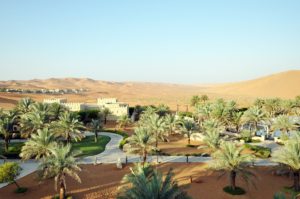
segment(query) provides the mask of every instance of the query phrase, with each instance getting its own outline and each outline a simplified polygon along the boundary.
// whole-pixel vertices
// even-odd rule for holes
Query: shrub
[[[28,188],[24,188],[20,187],[16,181],[17,176],[19,176],[22,169],[19,165],[18,163],[14,162],[6,162],[0,166],[0,183],[14,183],[17,187],[16,193],[23,193],[28,190],[26,189]]]
[[[245,144],[245,146],[244,144],[245,148],[247,148],[253,151],[255,156],[261,158],[269,158],[271,155],[271,149],[267,147],[259,146],[255,145]]]
[[[223,191],[229,194],[234,195],[242,195],[246,193],[246,191],[240,187],[236,187],[233,191],[232,187],[228,186],[227,186],[223,188]]]
[[[247,130],[242,130],[240,134],[241,135],[241,139],[245,141],[247,143],[252,141],[252,136],[251,131]]]
[[[123,149],[124,145],[128,143],[127,138],[122,138],[124,139],[120,142],[119,147],[121,150]]]

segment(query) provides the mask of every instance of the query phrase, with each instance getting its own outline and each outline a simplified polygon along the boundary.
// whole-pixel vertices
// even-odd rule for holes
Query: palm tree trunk
[[[235,182],[236,178],[236,172],[235,171],[231,171],[230,174],[230,185],[233,191],[234,190],[236,189],[236,180]]]
[[[188,136],[188,145],[190,145],[190,141],[191,131],[189,131]]]
[[[65,199],[65,187],[63,182],[61,180],[60,185],[60,189],[59,198],[61,199]]]
[[[143,163],[142,164],[144,168],[144,165],[147,159],[147,151],[144,150],[143,153]]]
[[[98,133],[99,132],[95,131],[95,140],[94,138],[95,143],[97,143],[98,137]]]
[[[20,189],[20,188],[19,184],[15,181],[12,182],[17,186],[18,189]]]
[[[300,192],[299,179],[299,171],[295,171],[293,172],[294,180],[294,185],[293,183],[294,191],[298,192],[299,190]]]
[[[108,123],[107,122],[107,116],[105,114],[104,120],[104,124]]]
[[[5,152],[8,152],[9,142],[9,140],[5,138]]]
[[[156,138],[155,145],[157,149],[158,147],[158,133],[156,131]]]

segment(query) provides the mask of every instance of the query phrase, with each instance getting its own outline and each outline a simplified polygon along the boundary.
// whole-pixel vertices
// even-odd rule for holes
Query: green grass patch
[[[242,195],[246,193],[246,192],[243,188],[239,187],[237,187],[233,190],[231,186],[227,186],[223,188],[223,191],[229,194],[234,195]]]
[[[110,137],[100,135],[102,136],[98,136],[98,138],[97,142],[94,142],[94,136],[88,136],[78,142],[73,142],[72,145],[73,149],[78,150],[80,150],[82,153],[78,156],[81,157],[96,155],[103,152],[105,149],[105,147],[110,140]]]
[[[0,155],[2,155],[8,158],[20,158],[19,155],[21,151],[21,149],[24,144],[23,142],[13,142],[9,143],[8,152],[5,152],[4,143],[1,142],[0,145]]]
[[[267,158],[271,157],[271,149],[267,147],[260,146],[248,144],[243,145],[246,147],[244,148],[247,148],[254,152],[254,155],[259,158]]]

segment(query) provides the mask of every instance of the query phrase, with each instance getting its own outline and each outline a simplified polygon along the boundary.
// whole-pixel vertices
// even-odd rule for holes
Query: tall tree
[[[195,122],[193,121],[195,120],[187,119],[183,119],[180,123],[180,129],[181,133],[187,135],[188,141],[188,145],[190,145],[190,138],[192,133],[196,130],[197,130],[197,126]]]
[[[0,119],[0,135],[2,135],[4,139],[4,143],[5,152],[8,152],[9,144],[10,140],[12,136],[13,130],[14,120],[15,122],[16,117],[13,112],[9,112],[11,111],[4,113]]]
[[[251,128],[252,133],[253,133],[255,133],[258,129],[258,124],[263,121],[266,117],[265,111],[264,113],[263,110],[256,106],[253,107],[250,107],[244,114],[243,119],[245,122],[251,124],[249,125],[254,125],[254,129],[255,131],[253,132],[253,129]]]
[[[72,139],[76,141],[81,140],[84,136],[82,130],[84,130],[85,129],[82,123],[78,120],[77,116],[69,112],[66,112],[60,116],[58,121],[54,124],[54,127],[56,130],[57,135],[62,137],[66,139],[68,143],[70,143]]]
[[[98,132],[103,129],[103,125],[101,121],[99,120],[92,119],[91,123],[90,124],[91,130],[94,132],[95,136],[94,141],[97,142],[98,140]]]
[[[229,173],[230,185],[231,189],[234,190],[236,189],[236,179],[237,175],[240,175],[244,181],[245,180],[248,183],[254,175],[248,168],[248,164],[252,161],[253,157],[249,154],[244,154],[242,153],[243,149],[243,147],[237,147],[234,143],[228,142],[222,142],[222,143],[219,150],[212,154],[213,160],[210,164],[210,169],[215,170],[221,172],[221,176],[227,173]]]
[[[39,168],[42,180],[43,179],[54,178],[55,182],[55,188],[59,187],[59,193],[60,199],[65,199],[66,195],[66,176],[69,176],[79,182],[80,184],[81,180],[77,173],[82,170],[78,166],[76,162],[75,156],[78,155],[78,152],[72,151],[72,147],[69,144],[65,146],[59,146],[51,149],[51,153],[52,155],[46,158],[40,163]]]
[[[127,139],[128,142],[130,146],[130,151],[133,152],[138,152],[142,159],[144,165],[145,163],[148,155],[151,150],[155,149],[153,145],[155,143],[155,139],[152,133],[147,128],[143,127],[138,127],[140,128],[135,128],[135,131],[133,135],[128,138]]]
[[[160,116],[156,114],[152,114],[149,118],[149,123],[144,125],[147,126],[148,126],[149,129],[153,134],[155,138],[155,147],[158,148],[158,141],[161,140],[166,140],[168,135],[168,132],[166,130],[166,125],[164,119],[165,118],[158,117]]]
[[[280,163],[289,168],[290,172],[291,170],[293,174],[293,187],[296,192],[300,191],[299,179],[300,165],[300,132],[297,132],[292,138],[285,142],[284,146],[279,150],[277,150],[273,153],[272,157],[272,161]]]

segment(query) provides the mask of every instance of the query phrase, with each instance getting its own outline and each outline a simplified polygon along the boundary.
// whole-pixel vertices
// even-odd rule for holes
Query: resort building
[[[61,104],[68,108],[71,111],[93,110],[108,108],[110,111],[110,115],[108,115],[107,119],[110,120],[117,120],[120,116],[124,115],[128,115],[129,111],[129,107],[128,104],[119,102],[116,98],[98,98],[96,104],[90,104],[75,102],[67,102],[67,99],[53,98],[49,99],[44,99],[44,103],[56,103]]]

